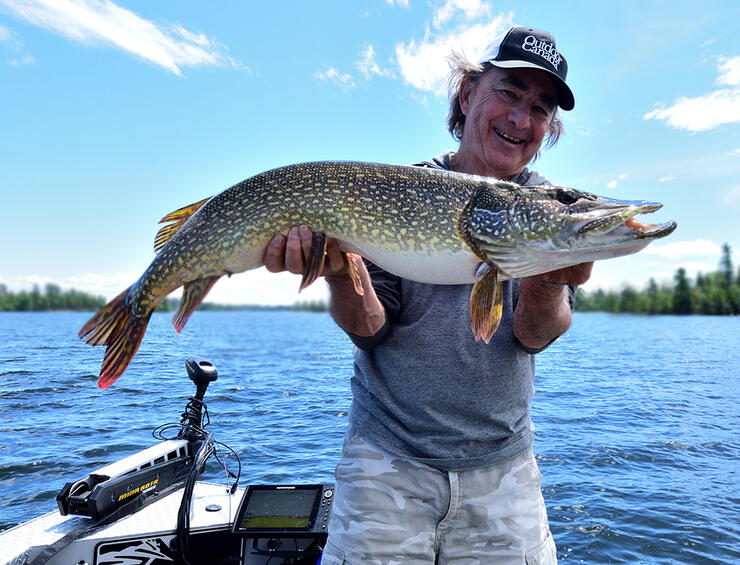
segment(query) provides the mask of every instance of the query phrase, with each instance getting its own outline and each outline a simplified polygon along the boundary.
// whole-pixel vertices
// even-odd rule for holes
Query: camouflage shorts
[[[322,565],[401,565],[463,564],[499,565],[555,565],[557,561],[554,542],[549,530],[545,506],[540,489],[541,476],[531,450],[490,467],[458,472],[444,472],[417,461],[399,458],[381,449],[358,435],[346,439],[342,457],[336,469],[336,490],[328,541],[322,559]]]

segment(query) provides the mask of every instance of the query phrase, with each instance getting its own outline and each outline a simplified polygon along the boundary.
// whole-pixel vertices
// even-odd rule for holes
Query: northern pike
[[[276,234],[286,234],[292,226],[308,225],[315,234],[301,288],[313,282],[322,270],[327,237],[336,238],[358,293],[362,293],[358,275],[346,253],[356,253],[395,275],[428,284],[474,284],[471,296],[471,321],[474,337],[488,342],[498,327],[502,305],[501,280],[535,275],[585,262],[635,253],[654,240],[672,233],[676,222],[651,225],[642,224],[633,217],[660,209],[661,203],[615,200],[564,187],[524,186],[487,177],[412,166],[350,162],[315,162],[282,167],[253,176],[212,197],[180,209],[164,217],[160,223],[168,223],[155,237],[156,256],[142,276],[88,321],[78,333],[90,345],[106,345],[98,386],[108,388],[125,370],[141,343],[151,314],[161,300],[177,288],[185,287],[172,324],[178,333],[219,278],[262,266],[265,247]]]

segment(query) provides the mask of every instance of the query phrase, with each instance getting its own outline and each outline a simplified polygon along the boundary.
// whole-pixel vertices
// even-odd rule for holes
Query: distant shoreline
[[[716,271],[705,274],[699,273],[695,281],[689,280],[685,268],[680,268],[676,271],[673,282],[659,284],[651,277],[646,289],[640,290],[626,284],[620,291],[606,291],[602,290],[588,291],[579,288],[576,293],[574,306],[575,312],[594,311],[621,313],[734,316],[740,314],[740,268],[736,271],[731,259],[732,254],[729,244],[725,243],[722,248],[722,256]],[[107,302],[105,298],[74,290],[62,291],[58,285],[48,283],[42,292],[36,284],[31,291],[10,292],[4,284],[0,284],[0,311],[99,311]],[[239,305],[207,303],[200,304],[199,311],[296,311],[327,312],[328,308],[326,301],[316,300],[288,305]],[[159,304],[156,311],[163,312],[177,311],[179,299],[165,298]]]

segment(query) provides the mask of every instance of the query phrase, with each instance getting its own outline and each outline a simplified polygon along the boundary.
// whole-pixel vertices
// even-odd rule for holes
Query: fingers
[[[589,280],[593,266],[593,262],[588,262],[546,273],[537,276],[548,283],[564,285],[581,285]]]
[[[289,231],[286,244],[285,255],[285,268],[290,272],[296,274],[302,274],[304,270],[305,262],[310,250],[311,245],[312,233],[310,229],[304,225],[299,228],[294,227]]]
[[[277,235],[272,239],[266,248],[263,260],[268,271],[276,273],[286,270],[295,274],[303,274],[306,260],[309,255],[312,243],[313,231],[307,226],[292,227],[287,236]],[[328,239],[325,264],[321,275],[334,275],[341,272],[344,268],[344,263],[336,239]]]
[[[282,235],[278,234],[270,241],[265,251],[263,262],[268,271],[275,273],[280,272],[285,270],[285,254],[286,238]]]

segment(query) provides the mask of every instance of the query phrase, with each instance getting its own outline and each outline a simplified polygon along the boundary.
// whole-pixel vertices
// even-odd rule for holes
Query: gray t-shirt
[[[406,280],[367,263],[375,290],[386,311],[386,323],[376,336],[366,338],[350,335],[356,346],[354,372],[351,382],[353,398],[349,416],[350,434],[358,433],[392,453],[421,460],[442,470],[465,470],[492,464],[521,453],[533,444],[533,428],[530,418],[530,407],[534,391],[535,352],[524,347],[513,335],[512,325],[519,284],[518,279],[503,282],[503,313],[500,325],[489,344],[475,341],[471,328],[469,301],[472,285],[432,285]],[[543,176],[526,170],[511,180],[520,184],[550,184]],[[419,165],[450,169],[451,151]]]

